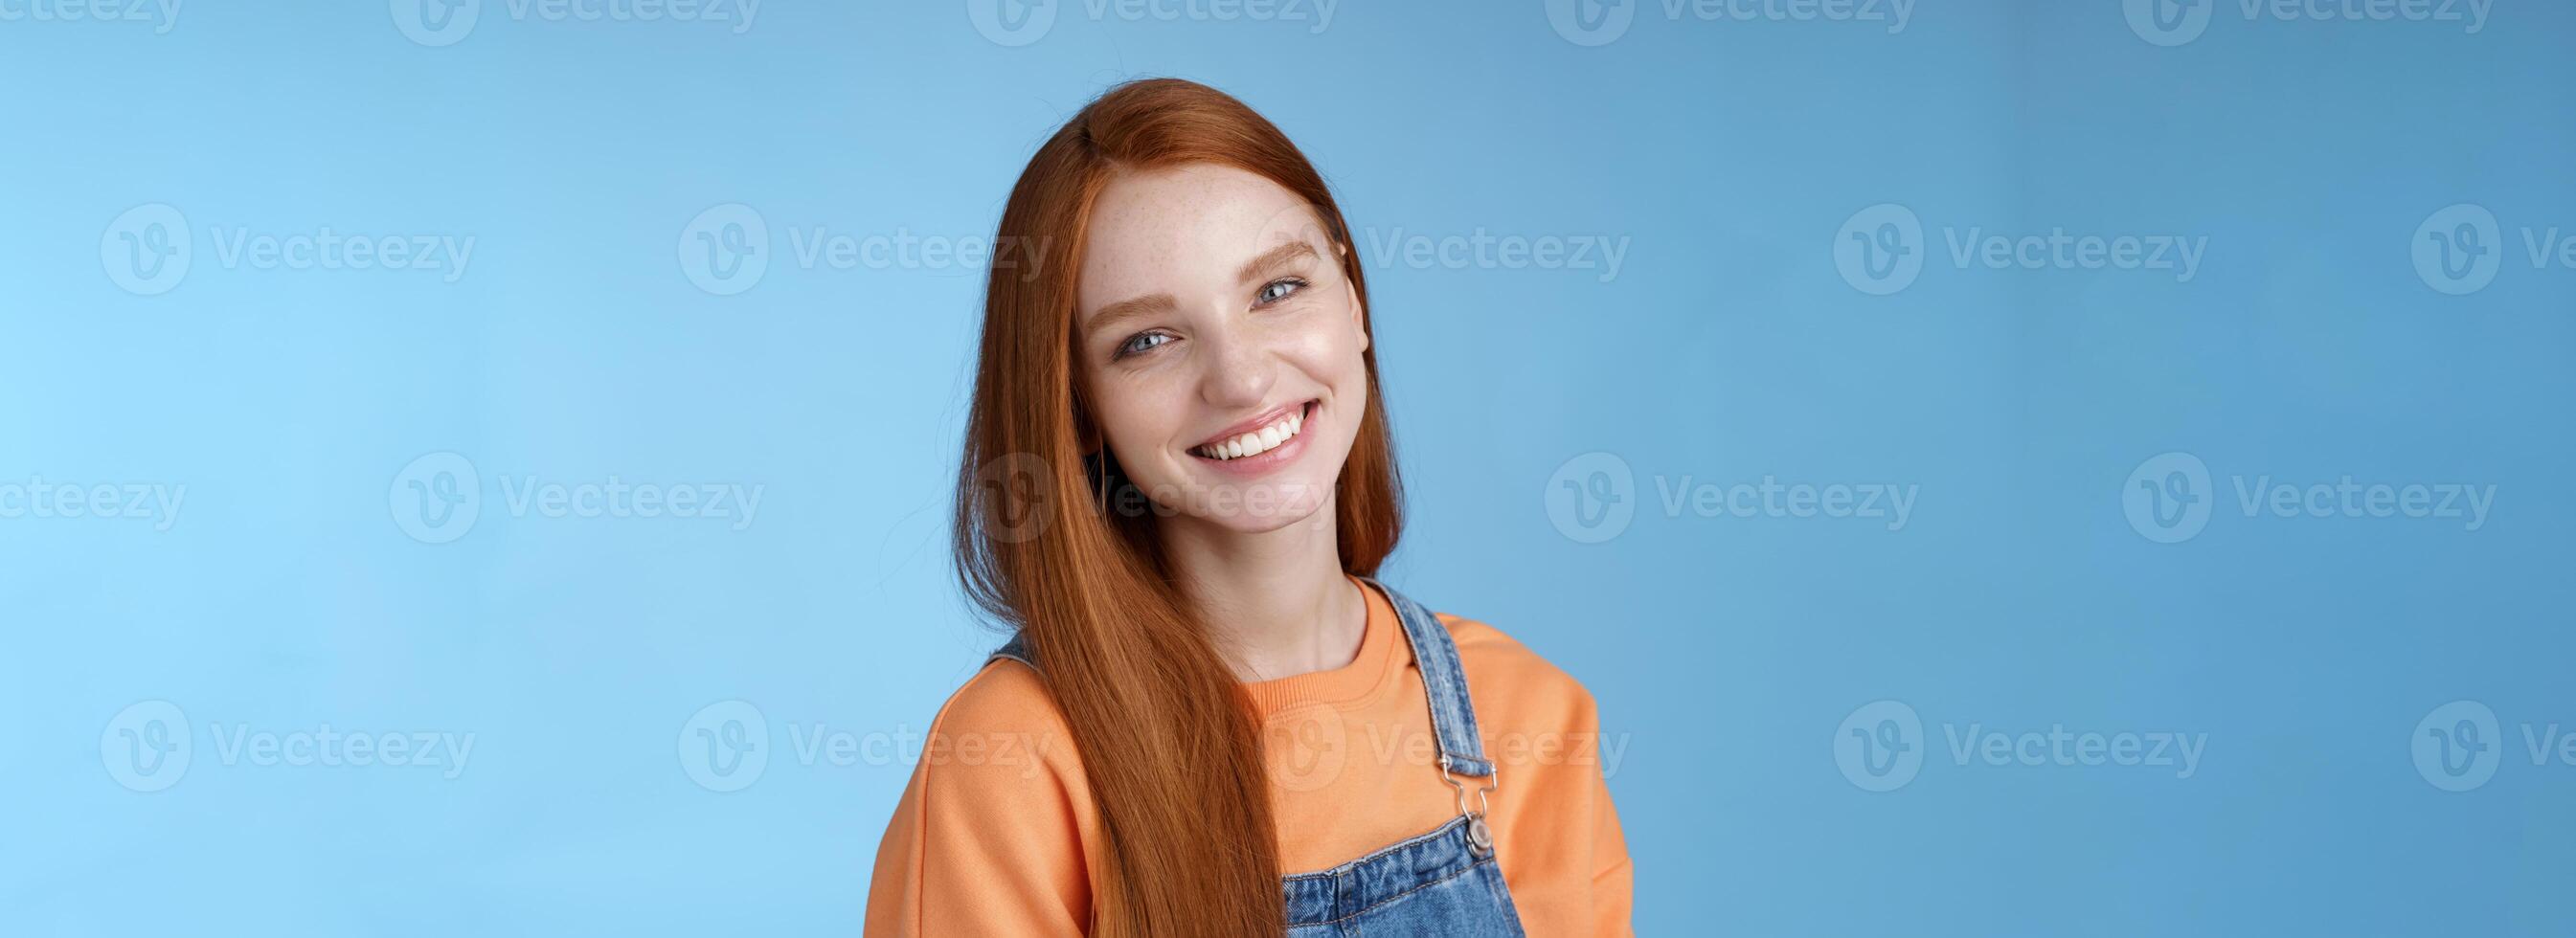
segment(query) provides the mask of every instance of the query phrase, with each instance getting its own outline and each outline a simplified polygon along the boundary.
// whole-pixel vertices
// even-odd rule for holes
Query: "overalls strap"
[[[1385,595],[1395,608],[1417,662],[1424,684],[1443,768],[1451,774],[1490,779],[1496,769],[1484,756],[1476,719],[1459,655],[1450,635],[1430,609],[1373,579],[1364,580]]]

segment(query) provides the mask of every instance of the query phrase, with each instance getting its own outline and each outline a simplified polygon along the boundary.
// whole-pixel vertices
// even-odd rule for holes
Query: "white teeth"
[[[1303,414],[1301,410],[1291,412],[1288,416],[1268,426],[1230,439],[1200,447],[1195,451],[1200,455],[1223,460],[1237,459],[1266,452],[1295,437],[1302,429]]]

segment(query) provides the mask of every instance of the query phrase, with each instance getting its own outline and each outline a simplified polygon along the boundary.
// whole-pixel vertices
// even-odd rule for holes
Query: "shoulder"
[[[1007,658],[988,661],[944,702],[934,722],[934,729],[963,730],[1033,730],[1060,729],[1066,725],[1061,712],[1037,671],[1024,664]]]
[[[1491,712],[1518,718],[1511,721],[1557,727],[1597,722],[1595,698],[1580,681],[1501,629],[1482,621],[1446,613],[1436,613],[1457,647],[1471,695],[1480,714]]]
[[[869,894],[866,933],[1077,934],[1089,917],[1087,870],[1092,862],[1099,829],[1064,720],[1039,676],[1021,663],[1003,660],[986,663],[948,698],[933,720],[908,785],[879,846]]]
[[[1081,773],[1067,721],[1037,672],[1019,662],[1003,659],[986,663],[948,698],[933,721],[921,752],[920,773],[934,788],[958,787],[995,793],[1025,792],[1031,784],[1059,788],[1080,786]]]

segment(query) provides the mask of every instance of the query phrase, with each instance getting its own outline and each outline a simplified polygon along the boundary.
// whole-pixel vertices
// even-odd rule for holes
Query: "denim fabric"
[[[1290,938],[1319,938],[1368,935],[1432,935],[1471,938],[1516,938],[1524,934],[1493,853],[1471,845],[1467,832],[1469,818],[1459,817],[1432,832],[1383,849],[1332,870],[1286,876],[1283,880]]]
[[[1425,773],[1424,784],[1448,784],[1456,793],[1461,815],[1435,830],[1386,847],[1332,869],[1284,876],[1282,886],[1290,938],[1339,938],[1362,935],[1422,935],[1517,938],[1524,934],[1495,857],[1485,815],[1486,799],[1499,788],[1496,767],[1484,757],[1463,670],[1451,637],[1429,609],[1374,580],[1363,580],[1384,594],[1395,608],[1422,675],[1440,757],[1439,767]],[[1037,666],[1022,636],[1017,635],[991,655]]]

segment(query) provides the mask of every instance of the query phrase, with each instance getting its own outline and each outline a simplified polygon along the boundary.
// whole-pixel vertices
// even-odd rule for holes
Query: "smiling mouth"
[[[1319,400],[1309,400],[1263,418],[1263,422],[1250,429],[1223,434],[1188,450],[1192,455],[1220,462],[1226,462],[1253,457],[1272,451],[1294,439],[1303,431],[1305,422],[1319,404]]]

